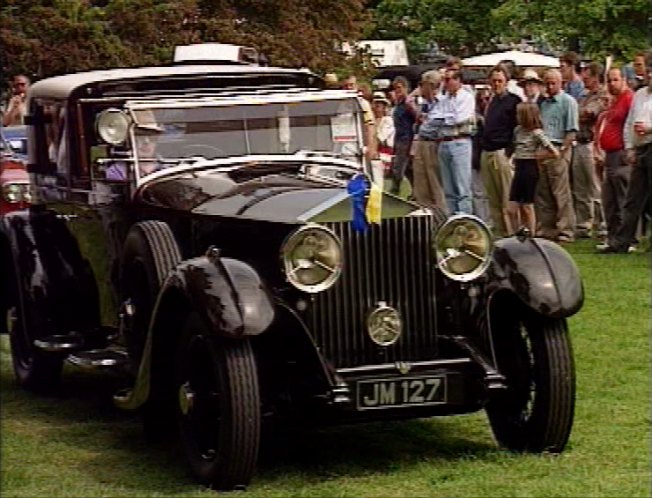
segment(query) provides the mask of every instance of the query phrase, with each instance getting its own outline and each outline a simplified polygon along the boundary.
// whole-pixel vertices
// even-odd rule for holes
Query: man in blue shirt
[[[563,90],[577,101],[581,99],[584,96],[585,88],[583,80],[578,71],[580,59],[575,52],[565,52],[560,58],[560,67],[562,79],[565,83]]]
[[[471,135],[475,130],[475,99],[472,93],[463,87],[460,71],[450,69],[446,71],[444,80],[447,94],[440,100],[440,110],[442,123],[438,149],[438,157],[442,182],[449,213],[473,213],[471,188],[472,170],[472,149]]]
[[[570,242],[574,240],[575,215],[573,209],[569,178],[569,172],[572,150],[572,145],[579,127],[578,118],[578,106],[576,100],[562,90],[562,75],[557,69],[548,69],[543,77],[548,96],[540,104],[541,116],[545,134],[561,151],[560,157],[542,160],[542,168],[538,183],[535,203],[536,217],[540,225],[537,235],[561,242]]]

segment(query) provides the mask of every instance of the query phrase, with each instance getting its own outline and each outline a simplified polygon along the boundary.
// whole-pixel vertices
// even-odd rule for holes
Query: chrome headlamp
[[[124,143],[127,138],[130,124],[130,118],[121,110],[115,108],[111,108],[103,111],[97,116],[96,125],[99,137],[105,142],[111,145],[118,145]]]
[[[340,276],[342,268],[342,248],[340,240],[330,229],[317,225],[306,225],[293,232],[283,244],[281,252],[283,267],[287,280],[298,289],[310,293],[316,293],[330,288]]]
[[[478,218],[471,215],[461,214],[452,216],[439,229],[433,237],[433,249],[439,269],[448,277],[455,281],[468,282],[484,274],[490,263],[493,246],[491,234],[487,226]]]
[[[3,196],[6,201],[10,203],[17,203],[23,201],[23,189],[21,184],[10,183],[4,185],[2,191]]]

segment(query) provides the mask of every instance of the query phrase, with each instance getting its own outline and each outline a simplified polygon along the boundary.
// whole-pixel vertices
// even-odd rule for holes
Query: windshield
[[[292,154],[301,151],[322,151],[338,154],[354,160],[361,154],[359,132],[357,122],[358,105],[355,99],[348,99],[302,102],[200,107],[188,108],[163,108],[134,110],[136,125],[134,129],[135,153],[142,176],[164,167],[166,160],[171,164],[176,159],[199,157],[210,159],[250,155]]]

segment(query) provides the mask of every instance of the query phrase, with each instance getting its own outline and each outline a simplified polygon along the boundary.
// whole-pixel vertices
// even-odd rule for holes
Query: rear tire
[[[255,470],[260,442],[261,411],[257,370],[252,347],[247,339],[234,340],[218,338],[208,331],[196,312],[191,312],[186,320],[179,344],[176,371],[176,385],[179,396],[177,407],[181,447],[192,472],[199,481],[215,489],[222,490],[242,489],[248,485]]]
[[[496,347],[496,354],[499,370],[506,378],[508,386],[505,392],[497,396],[488,405],[486,410],[496,439],[501,446],[514,451],[545,452],[559,453],[566,447],[573,423],[575,398],[575,373],[572,349],[565,320],[547,318],[526,314],[520,317],[506,319],[493,335]]]
[[[46,393],[51,391],[59,385],[62,373],[63,357],[55,353],[48,353],[37,348],[34,344],[34,340],[42,335],[36,330],[27,330],[27,313],[37,314],[39,310],[32,306],[27,310],[24,296],[18,285],[18,281],[14,272],[10,272],[9,277],[13,283],[12,299],[8,302],[2,319],[8,328],[14,373],[18,384],[22,387],[33,392]]]

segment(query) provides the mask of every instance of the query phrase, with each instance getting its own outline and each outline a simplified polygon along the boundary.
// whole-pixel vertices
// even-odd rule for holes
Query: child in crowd
[[[551,156],[559,157],[560,153],[544,133],[538,104],[522,102],[517,105],[517,125],[514,131],[514,149],[513,156],[515,171],[510,190],[509,209],[513,227],[525,226],[533,235],[536,230],[536,223],[534,205],[534,198],[539,175],[538,161]]]

